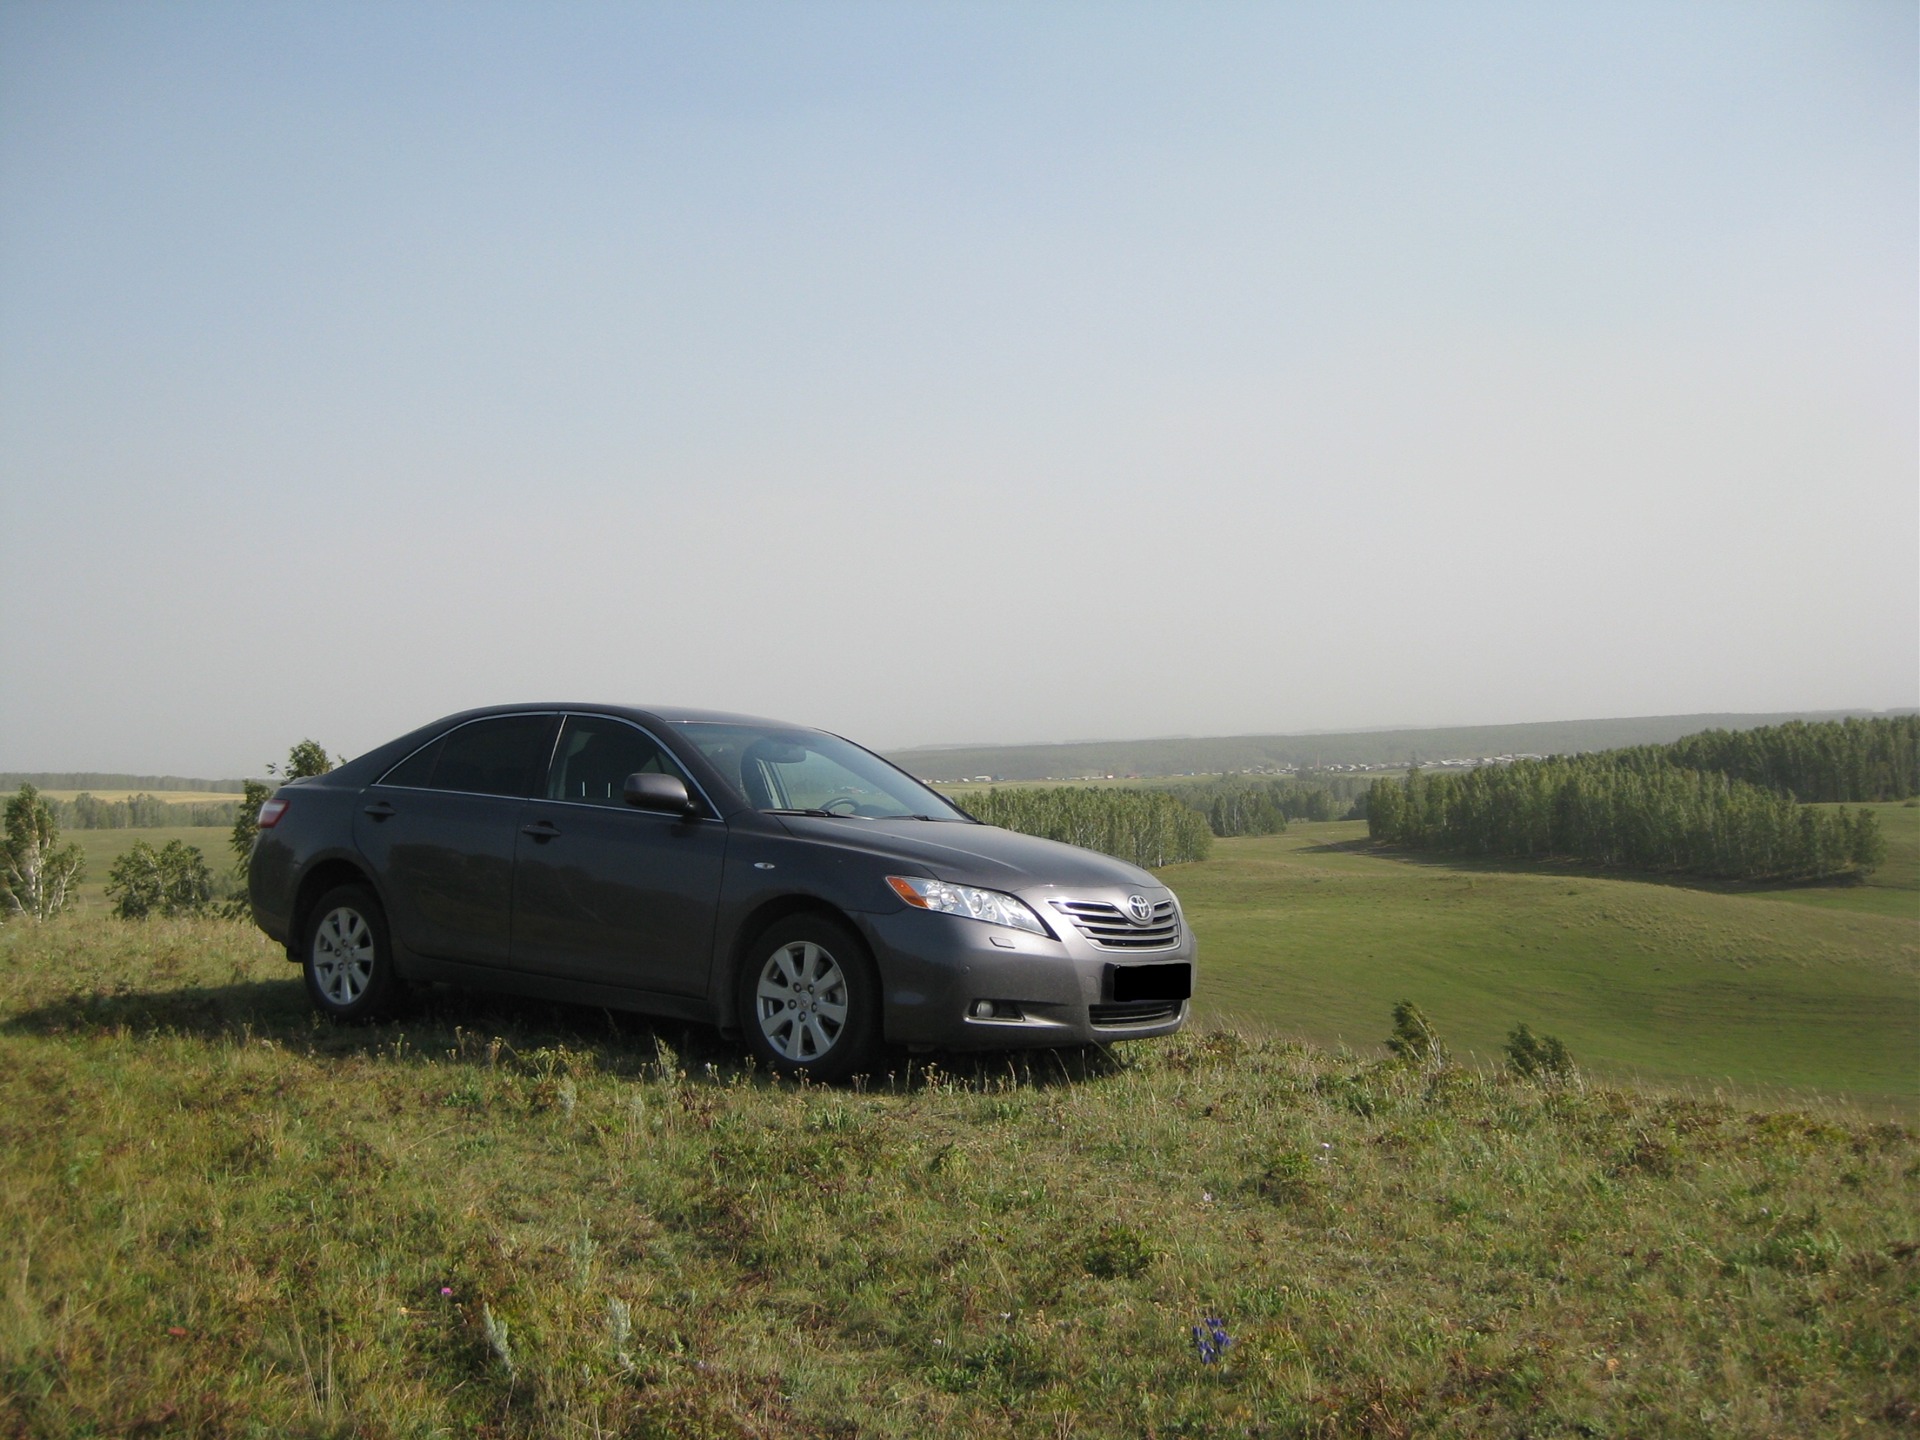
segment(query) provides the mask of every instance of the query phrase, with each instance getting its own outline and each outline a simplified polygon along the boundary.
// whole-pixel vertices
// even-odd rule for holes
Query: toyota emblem
[[[1134,926],[1145,926],[1151,923],[1153,916],[1153,907],[1146,897],[1138,894],[1132,894],[1127,897],[1125,906],[1128,918]]]

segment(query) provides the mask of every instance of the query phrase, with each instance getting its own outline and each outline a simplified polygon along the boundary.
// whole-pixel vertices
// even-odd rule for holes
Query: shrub
[[[1550,1035],[1536,1037],[1528,1025],[1522,1023],[1511,1032],[1504,1048],[1511,1072],[1525,1079],[1562,1082],[1574,1079],[1575,1068],[1567,1047],[1558,1037]]]
[[[1447,1059],[1445,1048],[1425,1016],[1411,1000],[1403,1000],[1394,1006],[1392,1013],[1393,1031],[1385,1043],[1390,1051],[1402,1060],[1415,1065],[1443,1065]]]
[[[154,914],[170,917],[204,911],[213,899],[213,878],[201,850],[174,839],[157,850],[145,841],[137,841],[111,868],[107,893],[117,915],[124,919],[139,919]]]
[[[229,843],[240,869],[245,871],[258,830],[258,813],[277,785],[249,779],[243,782],[243,798],[238,805]],[[319,744],[310,739],[305,739],[290,748],[288,759],[284,767],[269,763],[266,768],[281,783],[326,773],[332,769],[335,762]]]

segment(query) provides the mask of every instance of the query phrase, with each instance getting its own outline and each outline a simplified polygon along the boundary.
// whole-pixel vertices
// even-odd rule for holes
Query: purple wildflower
[[[1202,1364],[1217,1364],[1223,1357],[1226,1350],[1233,1342],[1221,1319],[1216,1316],[1209,1316],[1201,1323],[1191,1327],[1193,1342]]]

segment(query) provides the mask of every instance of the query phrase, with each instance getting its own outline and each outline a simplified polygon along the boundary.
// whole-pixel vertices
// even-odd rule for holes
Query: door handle
[[[395,808],[389,803],[385,801],[380,801],[365,807],[363,812],[377,821],[384,821],[396,813]]]
[[[562,832],[549,821],[542,820],[523,826],[521,832],[539,842],[544,842],[556,837]]]

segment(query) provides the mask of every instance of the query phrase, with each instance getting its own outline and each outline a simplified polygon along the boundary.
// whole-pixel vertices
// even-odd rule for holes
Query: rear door
[[[570,714],[554,751],[544,795],[527,805],[518,833],[514,873],[512,965],[517,969],[645,991],[681,995],[705,994],[727,836],[726,825],[706,808],[686,818],[626,806],[622,790],[628,774],[656,772],[678,775],[698,799],[698,786],[655,739],[640,727],[613,716]]]
[[[508,963],[512,922],[512,873],[520,814],[545,773],[559,716],[550,713],[498,716],[467,722],[419,750],[364,792],[361,813],[355,817],[355,841],[382,880],[393,932],[402,945],[430,957],[501,967]]]

